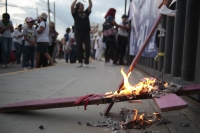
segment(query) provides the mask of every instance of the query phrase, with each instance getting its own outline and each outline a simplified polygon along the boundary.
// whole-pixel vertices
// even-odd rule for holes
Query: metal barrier
[[[159,37],[159,52],[160,54],[158,62],[155,61],[154,58],[146,57],[141,57],[138,63],[137,67],[143,71],[155,77],[167,82],[172,82],[183,85],[196,84],[200,84],[200,20],[199,22],[200,16],[200,0],[177,0],[177,2],[170,7],[173,10],[177,10],[176,17],[164,16],[161,23],[163,28],[166,30],[166,35],[162,37]],[[197,100],[200,100],[200,96],[198,96]],[[132,57],[129,59],[131,60],[134,58]]]

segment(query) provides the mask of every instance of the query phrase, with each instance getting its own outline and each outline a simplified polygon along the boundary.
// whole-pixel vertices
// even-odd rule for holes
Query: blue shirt
[[[65,34],[64,36],[65,38],[65,42],[68,42],[69,40],[69,34]]]
[[[107,18],[106,19],[110,21],[113,21],[114,19],[115,18],[111,16],[107,16]]]

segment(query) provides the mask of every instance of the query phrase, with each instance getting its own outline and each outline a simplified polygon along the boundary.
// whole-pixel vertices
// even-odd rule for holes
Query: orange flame
[[[129,80],[128,80],[131,74],[131,72],[128,73],[128,75],[123,71],[123,67],[121,70],[121,74],[123,75],[124,79],[124,85],[121,89],[120,87],[121,90],[119,94],[117,91],[113,93],[111,92],[106,93],[105,96],[110,97],[125,96],[136,95],[140,95],[141,92],[146,92],[148,93],[152,91],[150,90],[156,89],[153,86],[156,80],[155,78],[144,78],[143,81],[142,81],[137,84],[133,86],[129,83]]]

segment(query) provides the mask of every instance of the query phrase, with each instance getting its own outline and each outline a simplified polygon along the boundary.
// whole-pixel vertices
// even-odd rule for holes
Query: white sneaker
[[[84,64],[83,67],[88,68],[95,68],[95,66],[87,64]]]
[[[11,68],[13,66],[5,65],[6,68]]]
[[[1,68],[4,69],[7,67],[4,65],[2,65]]]
[[[28,70],[27,67],[24,67],[24,71],[27,71]]]
[[[83,67],[82,63],[80,63],[75,67]]]

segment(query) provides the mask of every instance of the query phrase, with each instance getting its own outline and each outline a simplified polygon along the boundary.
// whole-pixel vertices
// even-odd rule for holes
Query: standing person
[[[113,52],[115,48],[116,44],[116,39],[114,27],[114,26],[118,27],[116,28],[129,29],[129,26],[123,26],[119,25],[115,22],[115,18],[116,10],[114,8],[110,8],[106,14],[104,18],[106,19],[103,25],[103,42],[106,43],[105,60],[106,65],[113,65],[111,64],[110,64],[110,60],[111,60],[113,56]]]
[[[91,50],[90,55],[91,59],[95,60],[94,47],[95,44],[94,41],[95,43],[94,39],[94,35],[98,30],[98,23],[97,26],[93,27],[95,26],[91,26],[90,37]],[[92,28],[93,28],[93,29],[92,30]]]
[[[96,53],[98,46],[96,38],[97,40],[97,36],[95,36],[94,39],[94,52],[93,50],[94,54],[93,52],[94,56],[94,60],[96,60]]]
[[[2,64],[1,68],[4,69],[9,67],[11,67],[7,65],[9,57],[10,57],[12,45],[12,38],[11,34],[14,30],[12,22],[10,19],[10,15],[8,13],[4,13],[2,16],[2,20],[0,20],[0,28],[1,40],[2,56]]]
[[[47,15],[46,13],[42,13],[40,16],[40,24],[36,31],[37,35],[38,33],[37,37],[37,41],[36,56],[36,68],[38,68],[38,66],[40,58],[40,53],[43,53],[45,57],[49,60],[52,66],[54,65],[54,63],[51,57],[48,53],[48,48],[50,40],[49,39],[49,27],[47,23]]]
[[[89,4],[88,8],[84,11],[84,5],[80,2],[79,2],[76,4],[77,0],[76,0],[72,3],[71,8],[71,12],[75,22],[75,35],[77,47],[77,51],[79,63],[80,64],[76,67],[82,67],[83,65],[83,46],[82,46],[84,42],[85,46],[85,54],[84,67],[95,67],[90,65],[89,66],[90,49],[90,23],[89,16],[91,12],[92,5],[92,1],[90,0],[88,0]],[[76,8],[75,6],[76,5]]]
[[[120,28],[119,27],[118,33],[118,37],[117,41],[118,39],[117,44],[118,42],[116,54],[114,58],[114,62],[112,63],[117,64],[119,60],[119,65],[123,65],[125,64],[123,59],[125,55],[126,51],[126,49],[128,41],[128,30]],[[127,21],[128,17],[127,15],[123,15],[122,18],[122,23],[121,21],[120,25],[127,26],[128,26],[128,22]]]
[[[97,37],[96,40],[97,46],[96,53],[95,58],[96,56],[97,61],[101,61],[101,59],[103,52],[103,47],[104,45],[102,41],[101,32],[99,32]]]
[[[25,41],[24,51],[23,58],[23,66],[24,70],[27,70],[27,60],[31,59],[30,60],[31,63],[30,66],[32,70],[34,67],[34,63],[35,51],[36,39],[37,41],[36,36],[36,32],[34,28],[33,29],[34,22],[35,22],[33,18],[29,17],[26,19],[28,27],[24,29],[23,30],[23,34]]]
[[[21,60],[20,62],[21,57],[22,45],[22,37],[23,39],[22,30],[22,24],[20,24],[17,29],[15,29],[13,34],[14,42],[15,52],[15,56],[17,60],[17,64],[20,64]]]
[[[51,45],[49,47],[49,54],[53,59],[53,54],[56,43],[55,42],[57,38],[58,34],[59,35],[56,31],[55,28],[55,24],[52,22],[51,21],[49,25],[50,31],[50,37],[51,43],[50,41]]]
[[[71,45],[70,58],[70,63],[76,63],[77,57],[77,50],[75,38],[74,31],[74,26],[72,26],[72,33],[71,33],[69,42],[70,44],[68,45]]]
[[[66,62],[67,64],[69,59],[70,53],[71,48],[69,47],[72,47],[68,45],[70,44],[68,43],[70,39],[69,33],[70,35],[71,29],[69,28],[66,29],[66,34],[64,36],[64,40],[65,46],[64,47],[64,51]]]

